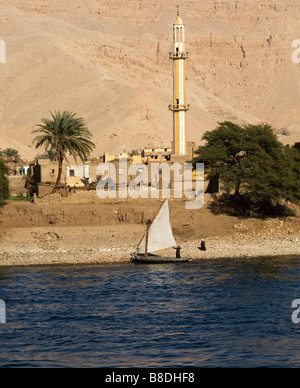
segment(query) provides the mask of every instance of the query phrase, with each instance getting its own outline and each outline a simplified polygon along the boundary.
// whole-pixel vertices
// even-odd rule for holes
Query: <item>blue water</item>
[[[237,367],[300,367],[300,325],[292,324],[292,301],[300,298],[300,258],[283,258],[205,261],[190,263],[160,265],[122,264],[116,265],[0,268],[0,298],[6,302],[8,323],[0,325],[0,367]]]

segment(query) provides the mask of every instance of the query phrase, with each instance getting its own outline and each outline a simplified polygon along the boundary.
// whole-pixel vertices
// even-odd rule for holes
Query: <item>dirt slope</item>
[[[19,149],[23,157],[30,158],[37,152],[29,146],[32,139],[31,131],[42,117],[48,116],[48,110],[73,110],[85,118],[97,144],[96,155],[106,151],[119,153],[124,145],[128,150],[148,145],[169,145],[172,137],[172,115],[166,107],[172,102],[172,64],[167,55],[172,47],[172,26],[176,13],[175,0],[130,0],[124,1],[90,0],[0,0],[0,39],[5,40],[7,47],[7,64],[0,64],[0,148],[12,146]],[[191,56],[187,63],[187,99],[192,108],[188,115],[188,139],[198,143],[204,131],[213,129],[218,121],[227,119],[239,122],[268,122],[275,126],[282,141],[288,144],[300,139],[299,109],[300,93],[300,66],[292,62],[292,42],[300,37],[299,30],[300,8],[298,0],[270,1],[253,0],[212,2],[207,0],[197,1],[181,0],[181,15],[186,25],[187,48]]]

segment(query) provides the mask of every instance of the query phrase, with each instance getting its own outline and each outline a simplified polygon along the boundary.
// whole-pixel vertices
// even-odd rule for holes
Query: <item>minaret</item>
[[[190,105],[186,104],[185,85],[185,60],[190,56],[185,50],[185,29],[184,24],[179,14],[179,7],[177,7],[177,17],[174,25],[173,26],[173,52],[168,55],[173,61],[173,105],[169,105],[169,109],[173,112],[173,155],[187,155],[186,123],[186,111],[190,109]]]

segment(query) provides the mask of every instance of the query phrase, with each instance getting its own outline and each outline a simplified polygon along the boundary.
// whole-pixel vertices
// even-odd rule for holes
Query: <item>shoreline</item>
[[[300,257],[300,253],[299,244],[300,238],[294,236],[287,239],[282,239],[278,243],[278,236],[273,236],[268,238],[261,236],[259,242],[257,236],[250,236],[244,235],[220,237],[216,236],[206,239],[207,251],[201,251],[197,248],[199,245],[199,241],[191,241],[179,242],[182,248],[182,258],[190,258],[192,262],[215,260],[229,260],[259,258],[286,257]],[[93,248],[67,249],[60,248],[47,250],[42,248],[28,249],[17,250],[19,249],[0,249],[0,268],[11,267],[45,266],[76,265],[100,265],[104,264],[108,265],[129,263],[131,259],[130,254],[135,252],[135,245],[129,246],[112,246],[105,248],[91,249]],[[175,257],[173,248],[157,253],[167,257]]]
[[[137,263],[132,263],[130,259],[126,260],[114,261],[100,261],[78,262],[49,262],[26,264],[0,264],[0,269],[11,268],[23,268],[46,267],[71,267],[94,266],[98,265],[105,266],[109,266],[127,264],[131,263],[138,266],[145,265],[157,266],[158,265],[164,265],[168,264],[161,263],[157,264]],[[192,263],[196,263],[206,261],[213,261],[226,260],[224,261],[233,260],[247,260],[252,258],[255,259],[285,259],[295,259],[300,258],[300,254],[280,254],[272,256],[268,255],[256,256],[223,257],[213,258],[204,258],[192,259],[188,262],[184,262],[181,264]],[[170,265],[179,264],[181,263],[167,263]]]
[[[60,203],[18,204],[9,204],[1,209],[0,220],[0,267],[47,265],[75,265],[128,263],[146,230],[145,223],[147,219],[152,219],[161,205],[160,201],[135,201],[131,203],[101,203],[81,203],[81,196],[74,196],[70,198],[60,198]],[[182,247],[181,256],[193,260],[236,259],[256,257],[300,256],[300,224],[299,209],[296,217],[259,219],[251,218],[239,218],[223,214],[216,214],[210,210],[210,196],[200,211],[186,211],[184,203],[170,201],[170,219],[176,243]],[[176,251],[172,248],[155,254],[173,258]],[[198,250],[201,239],[205,239],[207,251]],[[91,201],[84,195],[83,200]],[[46,200],[55,200],[51,197]]]

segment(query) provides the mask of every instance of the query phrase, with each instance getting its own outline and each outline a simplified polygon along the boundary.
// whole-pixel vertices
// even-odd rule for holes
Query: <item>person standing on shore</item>
[[[201,241],[200,247],[197,248],[202,251],[206,251],[206,246],[205,241],[203,238]]]
[[[182,250],[181,245],[180,247],[179,245],[175,248],[172,249],[176,249],[176,257],[177,259],[181,259],[181,248]]]

